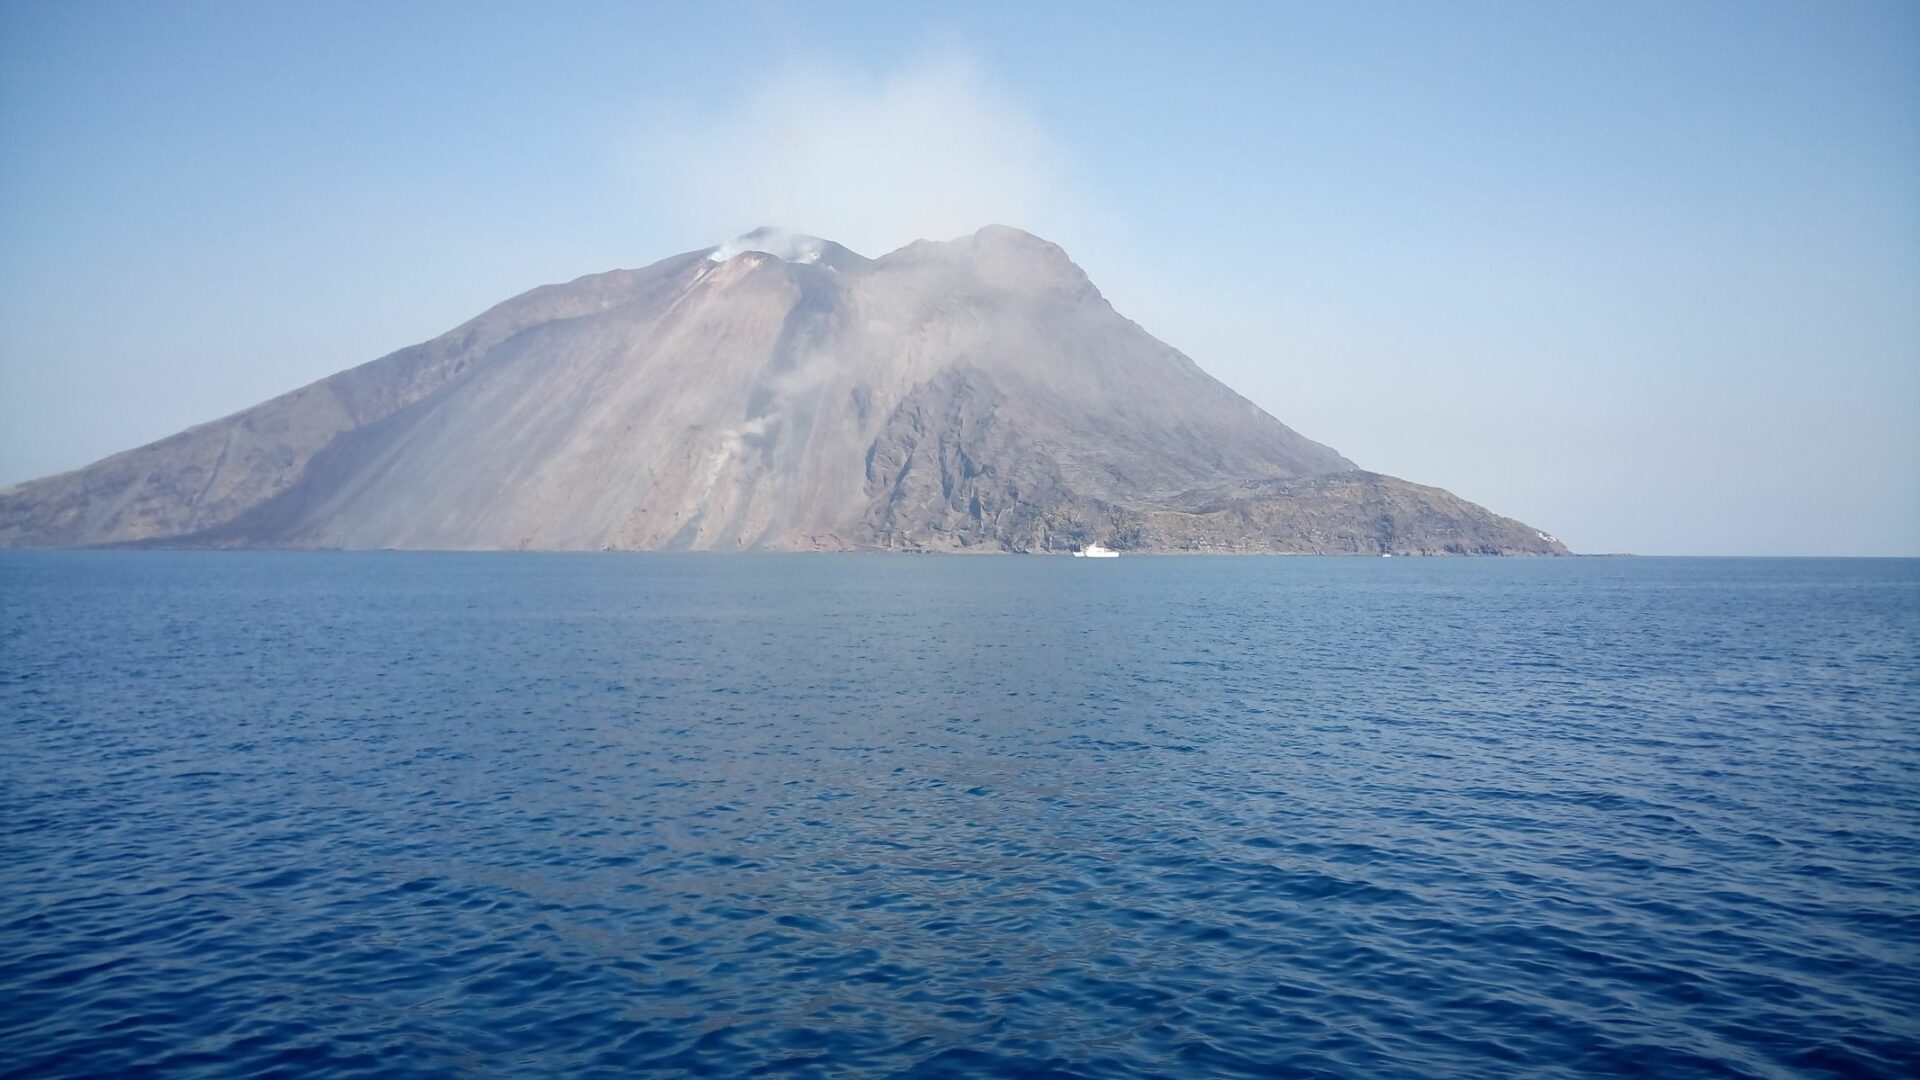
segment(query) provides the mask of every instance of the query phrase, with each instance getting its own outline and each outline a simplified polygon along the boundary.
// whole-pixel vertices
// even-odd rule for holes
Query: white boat
[[[1119,552],[1105,547],[1097,541],[1084,548],[1073,552],[1073,556],[1077,558],[1119,558]]]

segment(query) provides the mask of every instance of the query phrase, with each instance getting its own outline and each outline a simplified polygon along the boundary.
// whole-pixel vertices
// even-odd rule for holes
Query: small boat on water
[[[1107,548],[1097,541],[1083,548],[1072,553],[1075,558],[1115,558],[1119,557],[1120,552]]]

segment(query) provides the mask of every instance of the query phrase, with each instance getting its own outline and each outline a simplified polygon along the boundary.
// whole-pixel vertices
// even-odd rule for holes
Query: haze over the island
[[[1435,485],[1553,532],[1582,552],[1920,554],[1920,10],[1908,4],[1739,5],[1325,9],[1218,5],[1191,14],[1010,4],[941,14],[821,5],[740,5],[720,11],[614,5],[128,8],[81,3],[0,8],[0,484],[68,470],[242,408],[439,332],[526,288],[708,246],[770,221],[875,254],[1008,221],[1063,245],[1121,311],[1286,424],[1367,468]]]

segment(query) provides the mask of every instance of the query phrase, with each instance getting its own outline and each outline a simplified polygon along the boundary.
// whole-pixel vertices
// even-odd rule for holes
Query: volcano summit
[[[474,549],[1062,550],[1095,540],[1129,551],[1565,554],[1558,540],[1441,491],[1370,472],[1286,427],[1116,312],[1058,246],[996,225],[952,242],[917,242],[874,260],[824,240],[764,228],[723,246],[529,291],[442,335],[229,416],[77,470],[0,491],[0,547],[116,545]]]

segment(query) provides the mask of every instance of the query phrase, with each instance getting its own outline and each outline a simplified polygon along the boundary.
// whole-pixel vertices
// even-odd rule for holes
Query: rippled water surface
[[[1920,1067],[1920,564],[1912,561],[910,558],[98,552],[0,555],[0,1075],[664,1075],[1187,1076],[1914,1075]]]

